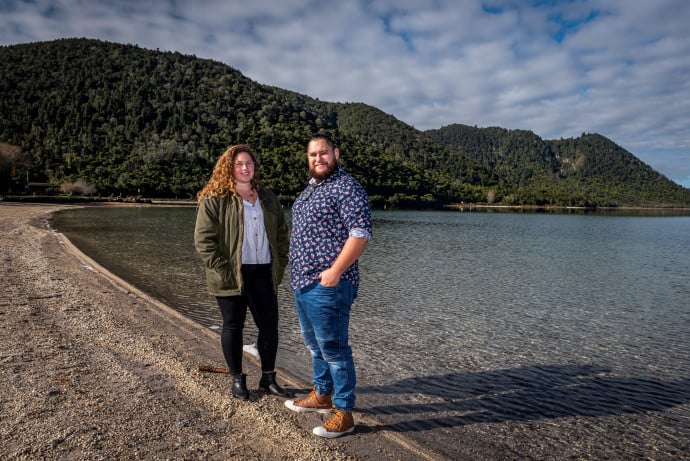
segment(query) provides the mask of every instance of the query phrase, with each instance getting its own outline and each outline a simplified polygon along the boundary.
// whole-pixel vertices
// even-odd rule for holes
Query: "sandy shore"
[[[375,428],[376,423],[357,413],[358,430],[353,435],[334,440],[324,440],[311,435],[311,427],[322,423],[327,416],[294,414],[285,408],[281,399],[256,391],[260,372],[255,362],[246,361],[251,398],[245,402],[234,399],[229,394],[230,380],[227,375],[198,372],[199,364],[224,365],[217,336],[113,276],[74,248],[63,236],[50,230],[45,222],[49,213],[68,206],[0,203],[0,439],[0,459],[143,459],[370,460],[391,459],[402,460],[433,459],[430,454],[396,434]],[[308,383],[300,382],[281,370],[278,381],[293,390],[306,391]]]

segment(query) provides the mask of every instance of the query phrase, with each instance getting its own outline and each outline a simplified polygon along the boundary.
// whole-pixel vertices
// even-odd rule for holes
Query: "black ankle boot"
[[[232,394],[235,398],[245,400],[249,399],[249,393],[246,384],[246,374],[236,374],[238,375],[233,375]]]
[[[276,372],[270,372],[268,373],[262,373],[261,379],[259,383],[259,388],[273,395],[281,397],[289,397],[292,395],[286,391],[277,384],[276,379]]]

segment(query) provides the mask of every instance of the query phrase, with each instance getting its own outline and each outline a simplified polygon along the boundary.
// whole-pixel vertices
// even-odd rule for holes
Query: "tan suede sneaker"
[[[332,406],[332,401],[331,396],[322,396],[317,394],[315,386],[314,386],[308,396],[305,398],[297,400],[285,400],[285,406],[294,411],[302,413],[303,412],[315,412],[327,414],[331,412]]]
[[[333,416],[322,426],[315,427],[313,430],[313,434],[327,438],[336,438],[348,433],[354,432],[355,426],[353,417],[351,412],[334,409],[333,412]]]

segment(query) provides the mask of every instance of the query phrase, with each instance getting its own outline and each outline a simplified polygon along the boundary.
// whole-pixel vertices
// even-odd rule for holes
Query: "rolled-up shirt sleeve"
[[[358,238],[370,240],[372,236],[370,231],[366,229],[360,228],[352,228],[349,232],[349,237],[356,238]]]

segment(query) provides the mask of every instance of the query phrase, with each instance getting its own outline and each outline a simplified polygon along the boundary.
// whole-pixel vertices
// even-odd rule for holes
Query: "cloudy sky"
[[[294,0],[38,0],[26,1],[0,0],[0,46],[70,37],[86,37],[193,55],[227,63],[253,80],[333,102],[362,102],[375,106],[422,131],[455,123],[529,130],[546,139],[577,137],[582,133],[599,133],[609,138],[669,178],[690,188],[690,0]]]

